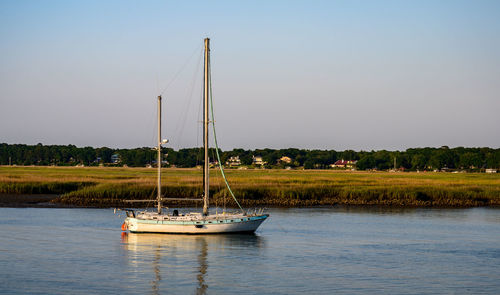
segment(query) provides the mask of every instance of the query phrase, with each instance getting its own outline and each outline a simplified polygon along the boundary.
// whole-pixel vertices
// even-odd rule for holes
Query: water
[[[423,294],[427,293],[484,294],[500,294],[500,210],[483,208],[463,209],[350,209],[342,208],[270,210],[271,216],[254,235],[229,235],[199,236],[135,234],[122,235],[120,229],[123,218],[106,209],[0,208],[0,294],[175,294],[333,294]]]

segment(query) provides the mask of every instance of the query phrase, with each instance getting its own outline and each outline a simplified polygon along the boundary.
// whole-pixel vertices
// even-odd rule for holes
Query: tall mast
[[[162,145],[161,138],[161,96],[162,95],[158,96],[158,112],[157,110],[158,116],[158,135],[157,156],[157,188],[157,208],[158,214],[162,214],[161,190],[161,163],[162,165],[161,156],[161,143]]]
[[[209,100],[209,50],[209,38],[205,38],[204,41],[205,46],[204,65],[204,98],[203,103],[204,109],[203,122],[204,152],[204,178],[203,182],[204,188],[204,196],[203,215],[206,216],[208,215],[209,200],[209,169],[208,146],[208,138],[209,116],[208,108]]]

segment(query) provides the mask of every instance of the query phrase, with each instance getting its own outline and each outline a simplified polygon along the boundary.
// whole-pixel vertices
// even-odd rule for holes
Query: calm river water
[[[208,294],[363,294],[371,293],[386,294],[500,294],[500,209],[475,208],[469,209],[392,209],[370,208],[330,208],[270,210],[271,217],[261,227],[255,235],[232,235],[198,236],[137,234],[122,235],[120,228],[124,215],[114,215],[111,209],[0,208],[0,293],[11,294]]]

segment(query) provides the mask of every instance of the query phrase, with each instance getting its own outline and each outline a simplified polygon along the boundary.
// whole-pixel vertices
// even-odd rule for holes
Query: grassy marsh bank
[[[242,206],[281,206],[285,207],[331,205],[363,205],[460,207],[469,206],[500,206],[500,174],[406,173],[370,172],[342,172],[327,170],[228,170],[226,173],[233,190]],[[59,204],[81,206],[111,207],[130,206],[123,200],[132,199],[151,199],[155,196],[156,170],[145,168],[110,168],[98,167],[94,168],[66,167],[0,167],[0,194],[60,194],[52,201]],[[170,197],[190,197],[201,195],[202,172],[197,169],[172,169],[163,169],[163,191]],[[211,204],[221,206],[235,206],[225,187],[218,170],[211,170],[212,197]],[[193,206],[193,203],[186,202],[168,203],[169,206],[182,205]]]

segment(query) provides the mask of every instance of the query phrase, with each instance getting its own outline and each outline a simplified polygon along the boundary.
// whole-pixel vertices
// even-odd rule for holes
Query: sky
[[[121,148],[154,146],[156,141],[156,96],[163,94],[163,137],[170,140],[169,146],[176,149],[197,146],[201,143],[202,47],[204,37],[210,37],[213,99],[218,142],[221,149],[291,148],[347,150],[402,150],[419,147],[500,147],[500,1],[424,1],[104,1],[17,1],[0,0],[0,143],[49,144]]]

